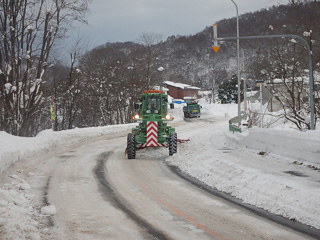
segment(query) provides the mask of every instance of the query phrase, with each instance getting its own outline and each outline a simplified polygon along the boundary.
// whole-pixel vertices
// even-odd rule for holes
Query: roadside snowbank
[[[79,128],[57,132],[50,130],[45,130],[41,132],[35,137],[31,138],[25,137],[19,137],[13,136],[5,132],[0,131],[0,173],[4,172],[4,171],[14,163],[22,159],[25,159],[41,153],[48,153],[64,147],[66,147],[76,143],[112,133],[120,132],[128,130],[136,124],[123,124],[121,125],[115,125],[103,127],[89,128]]]
[[[293,160],[320,167],[320,135],[319,131],[311,131],[303,132],[291,129],[287,130],[279,129],[274,129],[270,128],[266,129],[262,129],[257,127],[253,127],[247,132],[241,134],[237,133],[230,135],[228,134],[230,142],[235,146],[247,149],[264,152],[267,154],[274,154]]]

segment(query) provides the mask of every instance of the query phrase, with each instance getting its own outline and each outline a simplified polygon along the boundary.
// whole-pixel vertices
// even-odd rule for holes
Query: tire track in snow
[[[112,152],[105,152],[98,156],[96,168],[95,166],[94,170],[93,170],[99,184],[99,188],[105,200],[111,203],[115,207],[122,211],[139,226],[145,231],[148,236],[146,236],[146,239],[170,240],[171,239],[160,231],[140,217],[135,213],[127,207],[125,202],[121,201],[120,197],[116,193],[112,186],[107,179],[107,174],[106,163]]]

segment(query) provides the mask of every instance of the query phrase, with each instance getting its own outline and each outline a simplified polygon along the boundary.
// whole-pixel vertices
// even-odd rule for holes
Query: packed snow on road
[[[190,139],[190,141],[178,145],[178,153],[173,156],[167,157],[167,149],[162,148],[155,151],[166,156],[165,160],[167,164],[179,167],[182,171],[209,186],[238,198],[242,201],[295,221],[320,229],[320,208],[319,204],[320,194],[320,130],[302,132],[295,129],[290,124],[283,122],[278,122],[276,126],[265,128],[252,127],[248,130],[243,129],[242,133],[231,133],[228,128],[228,120],[237,115],[237,105],[231,104],[211,104],[201,101],[202,109],[201,118],[188,120],[192,123],[200,120],[206,127],[206,132],[191,128],[187,131],[179,132],[179,125],[184,124],[182,106],[177,104],[172,112],[179,139]],[[45,159],[49,155],[58,154],[70,150],[72,146],[100,137],[119,132],[129,131],[135,124],[126,124],[94,128],[76,129],[57,132],[50,130],[41,131],[35,138],[16,137],[0,131],[0,165],[1,177],[0,200],[0,239],[49,239],[51,229],[43,223],[60,210],[49,204],[39,206],[37,200],[39,191],[32,188],[32,183],[35,173],[26,171],[28,164],[28,159],[37,158]],[[149,149],[139,151],[137,159],[141,154],[148,154]],[[14,164],[18,162],[22,163],[18,169]]]

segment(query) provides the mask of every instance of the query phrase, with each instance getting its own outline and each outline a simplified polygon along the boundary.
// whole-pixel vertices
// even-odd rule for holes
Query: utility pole
[[[246,115],[247,113],[247,92],[246,81],[247,80],[243,79],[243,84],[244,84],[243,88],[244,98],[244,109]]]
[[[212,103],[215,103],[214,94],[214,85],[215,81],[213,78],[212,83]]]
[[[160,91],[163,91],[163,87],[164,83],[163,78],[163,73],[164,69],[162,66],[157,69],[161,74],[161,82]]]
[[[241,123],[241,102],[240,85],[241,81],[240,70],[240,58],[239,54],[240,50],[239,39],[239,22],[238,7],[234,0],[231,0],[235,6],[236,8],[237,27],[237,68],[238,86],[238,121],[238,127],[240,127]]]
[[[260,94],[259,98],[260,104],[260,127],[263,128],[263,99],[262,88],[262,84],[260,84]]]

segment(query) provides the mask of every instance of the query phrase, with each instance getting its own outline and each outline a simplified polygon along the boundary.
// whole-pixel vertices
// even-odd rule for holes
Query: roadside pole
[[[246,115],[247,113],[247,92],[246,81],[247,80],[243,79],[243,84],[244,84],[243,88],[244,100],[244,111]]]
[[[212,47],[215,52],[219,52],[218,51],[220,47],[219,43],[218,45],[217,30],[217,24],[213,24],[213,45]]]
[[[216,80],[212,79],[212,103],[215,103],[214,94],[214,89],[215,91],[214,87],[215,81]]]
[[[233,4],[234,4],[236,8],[237,30],[237,69],[238,87],[238,96],[237,100],[238,104],[238,127],[240,127],[241,123],[241,93],[240,95],[241,90],[240,87],[241,83],[240,66],[240,46],[239,39],[240,41],[239,34],[239,20],[238,7],[234,0],[231,0]]]
[[[50,105],[50,114],[51,118],[52,130],[54,131],[55,116],[55,110],[54,106],[55,108],[54,103],[54,97],[52,97],[52,103]]]
[[[259,98],[260,104],[260,127],[263,128],[263,101],[262,103],[263,99],[262,88],[262,84],[260,84],[260,94]]]
[[[162,66],[157,69],[161,74],[161,82],[160,91],[163,91],[163,87],[164,83],[163,78],[163,73],[164,69]]]

